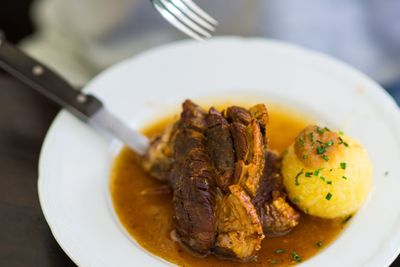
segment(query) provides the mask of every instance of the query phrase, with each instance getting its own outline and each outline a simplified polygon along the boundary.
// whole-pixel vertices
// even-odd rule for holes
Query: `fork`
[[[218,22],[199,7],[191,0],[150,0],[154,6],[161,15],[163,17],[178,29],[186,34],[195,40],[202,41],[212,36],[211,33],[215,31],[215,26],[218,25]]]

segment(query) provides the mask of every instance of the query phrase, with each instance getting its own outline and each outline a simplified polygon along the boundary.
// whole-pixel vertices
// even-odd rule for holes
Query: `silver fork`
[[[211,37],[211,32],[215,32],[215,26],[219,23],[199,7],[191,0],[150,0],[154,6],[162,16],[174,26],[178,29],[194,39],[201,41]]]

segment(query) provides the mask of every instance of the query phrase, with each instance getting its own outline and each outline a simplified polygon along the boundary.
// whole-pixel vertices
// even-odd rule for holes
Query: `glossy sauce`
[[[201,258],[193,255],[183,249],[175,242],[171,240],[170,235],[172,228],[172,196],[168,194],[148,196],[141,195],[142,191],[151,188],[157,188],[163,184],[147,174],[137,162],[135,154],[127,149],[123,149],[115,161],[110,182],[112,198],[115,210],[121,222],[126,229],[144,249],[172,263],[182,266],[282,266],[293,265],[297,263],[292,254],[295,251],[304,261],[324,249],[328,244],[334,240],[344,227],[342,220],[331,220],[321,219],[304,214],[302,214],[300,222],[289,234],[279,237],[266,237],[259,252],[258,262],[244,263],[222,260],[212,255],[205,258]],[[271,148],[283,152],[292,142],[297,134],[308,124],[307,120],[299,117],[293,113],[278,107],[269,106],[270,120],[270,132]],[[167,119],[150,126],[145,132],[149,137],[160,133],[172,119]]]

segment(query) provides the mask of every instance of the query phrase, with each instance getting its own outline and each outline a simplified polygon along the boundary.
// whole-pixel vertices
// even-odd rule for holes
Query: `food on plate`
[[[290,198],[295,204],[305,212],[311,215],[326,218],[332,218],[349,216],[358,210],[368,195],[371,187],[372,179],[372,169],[370,160],[366,151],[362,146],[353,139],[341,133],[334,132],[329,129],[311,125],[302,131],[296,138],[294,142],[289,148],[283,159],[282,166],[282,172],[284,179],[284,184]]]
[[[247,109],[235,106],[229,107],[223,114],[212,108],[207,112],[192,102],[185,100],[180,119],[168,130],[152,142],[151,147],[143,159],[145,168],[150,172],[154,172],[159,179],[168,181],[173,191],[174,221],[174,229],[176,237],[184,246],[201,255],[212,253],[222,256],[247,261],[255,257],[265,236],[263,229],[269,234],[279,234],[289,231],[298,224],[299,215],[287,201],[281,178],[275,162],[279,160],[279,156],[268,150],[268,114],[265,105],[257,105]],[[164,170],[162,176],[160,170]]]
[[[113,202],[120,220],[141,245],[155,254],[179,265],[192,266],[228,266],[232,264],[256,263],[260,266],[285,266],[300,262],[314,255],[336,237],[367,196],[371,181],[370,163],[365,151],[351,138],[317,126],[305,127],[307,123],[276,112],[270,112],[263,103],[249,107],[229,106],[222,109],[211,108],[207,110],[188,100],[183,103],[180,118],[171,123],[165,124],[152,134],[151,144],[146,154],[138,158],[126,149],[114,166],[112,188]],[[345,180],[349,184],[341,184]]]

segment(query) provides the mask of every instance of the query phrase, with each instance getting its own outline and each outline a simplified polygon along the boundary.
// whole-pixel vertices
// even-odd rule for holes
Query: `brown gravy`
[[[182,266],[281,266],[293,265],[297,263],[294,259],[292,253],[296,252],[301,257],[303,261],[315,255],[335,239],[344,227],[342,220],[330,220],[322,219],[303,214],[299,225],[287,235],[281,237],[265,238],[260,251],[257,262],[247,263],[241,263],[219,259],[214,256],[203,258],[196,257],[183,249],[169,237],[172,227],[172,199],[171,195],[144,196],[139,193],[146,189],[158,187],[163,184],[148,175],[137,162],[134,153],[127,149],[123,149],[116,159],[112,171],[110,184],[113,204],[120,221],[132,237],[146,250],[172,263]],[[270,127],[270,133],[271,147],[281,152],[291,144],[295,137],[308,123],[305,119],[299,117],[292,112],[285,111],[284,109],[272,106],[269,110],[271,122]],[[151,125],[145,132],[149,137],[160,133],[172,119],[167,119]]]

